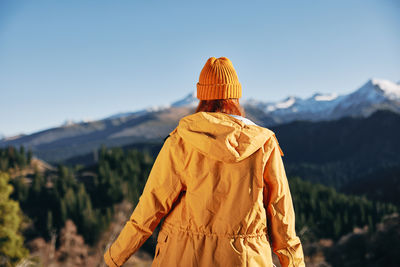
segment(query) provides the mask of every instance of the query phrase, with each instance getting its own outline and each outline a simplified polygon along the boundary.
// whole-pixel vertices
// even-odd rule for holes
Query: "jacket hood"
[[[274,136],[274,132],[266,128],[256,125],[247,125],[241,120],[224,113],[216,112],[197,112],[181,119],[176,129],[177,133],[187,142],[194,146],[201,152],[212,158],[226,162],[238,162],[250,156],[262,146],[272,136]]]

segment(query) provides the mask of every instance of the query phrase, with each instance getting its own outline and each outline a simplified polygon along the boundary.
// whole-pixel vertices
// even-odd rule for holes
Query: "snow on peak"
[[[288,108],[293,105],[295,104],[297,98],[293,96],[290,96],[288,97],[284,100],[281,102],[276,103],[275,106],[276,108],[281,109]]]
[[[320,93],[316,93],[311,97],[316,101],[330,101],[335,99],[339,96],[338,95],[337,93],[325,94]]]
[[[199,99],[197,99],[196,92],[196,90],[194,90],[183,98],[179,100],[172,103],[171,106],[174,107],[180,107],[187,106],[194,107],[198,105],[199,101]]]
[[[400,85],[390,81],[382,79],[378,79],[374,78],[369,81],[376,89],[380,89],[383,93],[386,96],[390,99],[400,99]]]
[[[169,108],[171,106],[169,105],[153,105],[155,106],[151,106],[145,109],[148,112],[155,112],[164,110]]]
[[[66,119],[62,124],[61,126],[63,127],[67,127],[72,126],[76,124],[77,124],[77,122],[71,119]]]

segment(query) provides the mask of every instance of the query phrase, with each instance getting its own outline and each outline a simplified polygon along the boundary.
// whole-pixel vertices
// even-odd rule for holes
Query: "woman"
[[[301,243],[295,232],[295,216],[290,192],[282,160],[283,153],[273,132],[266,128],[260,127],[244,117],[244,112],[238,101],[242,94],[237,75],[229,59],[222,57],[217,59],[212,57],[206,63],[201,73],[197,87],[197,97],[201,100],[195,113],[182,118],[176,128],[170,133],[156,159],[138,204],[117,239],[103,255],[108,266],[121,266],[145,241],[152,233],[163,217],[165,218],[158,236],[154,261],[152,266],[227,266],[273,266],[270,246],[278,256],[282,266],[304,266],[303,252]]]

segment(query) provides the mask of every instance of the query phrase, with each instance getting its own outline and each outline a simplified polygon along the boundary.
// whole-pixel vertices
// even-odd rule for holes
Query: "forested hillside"
[[[56,169],[40,172],[36,167],[33,174],[27,176],[19,175],[29,165],[28,154],[24,155],[24,148],[17,149],[12,147],[0,150],[0,160],[4,169],[8,168],[8,172],[13,174],[10,184],[14,189],[11,197],[18,201],[26,217],[27,225],[22,231],[27,242],[36,238],[41,237],[50,242],[53,236],[59,236],[67,221],[71,219],[77,228],[77,233],[83,236],[85,243],[94,246],[103,232],[107,229],[114,214],[114,207],[124,199],[133,203],[137,202],[153,163],[153,158],[136,150],[130,150],[125,153],[119,148],[108,149],[103,146],[99,151],[99,159],[97,165],[87,166],[77,165],[70,167],[58,165]]]
[[[400,206],[400,164],[390,167],[377,169],[349,183],[344,187],[342,191],[346,193],[351,194],[364,195],[371,199],[394,203],[398,206]]]
[[[334,188],[305,181],[298,177],[290,177],[289,182],[296,214],[296,225],[298,233],[300,233],[302,240],[315,240],[323,238],[329,238],[337,241],[341,236],[350,232],[356,227],[363,227],[367,225],[371,233],[376,231],[375,225],[380,222],[384,215],[390,214],[398,211],[399,207],[389,203],[368,200],[367,198],[354,195],[347,195],[342,193],[338,193]]]
[[[379,173],[384,170],[400,166],[400,119],[400,115],[389,111],[378,111],[367,118],[344,118],[336,121],[314,122],[299,121],[271,128],[276,134],[285,155],[283,158],[287,172],[289,176],[299,176],[306,180],[333,186],[340,191],[344,191],[351,182],[375,173]]]

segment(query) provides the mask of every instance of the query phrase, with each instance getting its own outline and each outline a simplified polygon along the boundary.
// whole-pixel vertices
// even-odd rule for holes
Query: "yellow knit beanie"
[[[197,84],[197,98],[201,100],[221,99],[236,98],[240,98],[242,95],[241,83],[240,85],[237,74],[231,62],[228,58],[224,57],[217,58],[211,57],[207,61],[200,74],[199,81]]]

